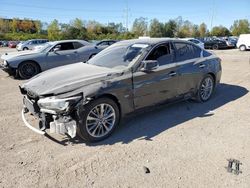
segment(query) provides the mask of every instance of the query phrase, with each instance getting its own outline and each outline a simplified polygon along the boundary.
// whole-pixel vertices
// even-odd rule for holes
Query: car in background
[[[149,39],[135,39],[118,42],[105,49],[85,63],[79,63],[53,69],[42,73],[20,86],[20,90],[23,96],[23,103],[22,118],[25,125],[34,131],[40,134],[48,134],[47,130],[49,129],[51,133],[66,134],[73,138],[77,135],[87,142],[93,142],[100,141],[108,137],[118,125],[123,116],[140,109],[169,101],[179,101],[185,99],[193,98],[200,102],[205,102],[210,99],[220,81],[221,75],[221,61],[218,57],[190,42],[181,40],[160,38],[151,38]],[[40,129],[34,127],[25,119],[28,114],[33,115],[39,119]]]
[[[239,37],[237,44],[237,49],[238,47],[240,51],[242,51],[249,50],[250,48],[250,34],[241,34]]]
[[[97,42],[96,45],[98,48],[103,49],[104,49],[117,42],[116,40],[104,40]]]
[[[79,62],[85,62],[98,53],[102,50],[95,46],[96,45],[91,45],[87,42],[82,40],[66,40],[62,41],[48,42],[44,46],[37,50],[33,50],[18,52],[7,53],[1,56],[2,65],[3,69],[11,75],[13,75],[16,77],[20,76],[22,79],[26,79],[30,78],[39,73],[46,70],[60,66],[66,65]]]
[[[43,44],[49,41],[48,39],[34,39],[26,41],[19,43],[16,47],[16,48],[18,51],[27,50],[31,50],[36,46]]]
[[[8,41],[1,41],[2,43],[2,45],[0,46],[4,47],[8,47]]]
[[[183,38],[182,40],[190,41],[191,42],[199,46],[204,49],[204,43],[201,41],[197,39],[193,38]]]
[[[225,40],[223,40],[216,38],[205,38],[204,43],[205,50],[206,49],[211,49],[215,50],[222,49],[227,49],[228,47],[228,46]]]
[[[237,42],[237,40],[233,38],[229,37],[225,39],[226,42],[228,46],[228,48],[236,48]]]
[[[18,43],[18,41],[9,41],[8,43],[8,47],[11,48],[16,48],[16,47]]]

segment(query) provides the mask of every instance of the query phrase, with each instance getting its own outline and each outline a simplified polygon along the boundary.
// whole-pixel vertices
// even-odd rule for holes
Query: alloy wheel
[[[204,79],[201,85],[200,94],[201,99],[204,101],[208,100],[210,97],[213,91],[214,84],[212,79],[209,77],[208,77]]]
[[[105,103],[101,103],[92,108],[89,113],[86,120],[86,127],[88,134],[89,134],[93,137],[97,138],[102,137],[106,135],[111,131],[115,124],[116,117],[115,110],[110,104]]]

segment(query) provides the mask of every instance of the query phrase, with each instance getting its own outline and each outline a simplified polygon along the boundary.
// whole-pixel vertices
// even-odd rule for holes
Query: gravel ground
[[[248,91],[250,87],[250,52],[241,52],[235,50],[222,50],[214,52],[222,59],[223,73],[221,83],[213,97],[209,102],[202,104],[191,102],[186,102],[158,107],[150,111],[144,112],[125,119],[122,124],[111,137],[102,142],[89,144],[76,140],[70,143],[66,137],[53,135],[61,142],[57,143],[28,129],[21,120],[22,97],[17,86],[24,81],[13,79],[0,69],[0,152],[0,187],[75,187],[178,187],[246,187],[250,187],[250,122],[250,96]],[[227,172],[226,167],[230,158],[238,159],[243,164],[239,166],[242,174],[237,175]],[[10,50],[5,48],[0,48],[0,54]],[[149,169],[151,173],[144,173],[144,166]]]

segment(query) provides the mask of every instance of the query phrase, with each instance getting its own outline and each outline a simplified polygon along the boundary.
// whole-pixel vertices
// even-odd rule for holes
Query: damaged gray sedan
[[[66,134],[72,137],[78,135],[83,139],[89,142],[99,141],[109,136],[117,126],[123,116],[141,108],[150,106],[165,102],[193,98],[200,102],[204,102],[210,99],[221,77],[221,63],[219,58],[196,45],[186,41],[171,39],[154,39],[139,39],[123,41],[117,43],[107,48],[95,56],[86,63],[78,63],[57,68],[47,71],[36,76],[20,87],[21,92],[23,95],[23,102],[24,106],[22,114],[24,124],[39,134],[47,134],[47,128],[52,133]],[[32,114],[40,119],[39,128],[30,125],[26,119],[28,114]]]

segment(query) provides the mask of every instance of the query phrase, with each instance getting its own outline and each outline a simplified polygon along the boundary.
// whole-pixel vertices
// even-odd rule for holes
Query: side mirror
[[[57,52],[58,51],[61,49],[61,45],[59,45],[55,46],[55,48],[53,50],[53,52]]]
[[[144,60],[146,61],[142,61],[143,66],[142,67],[141,71],[145,71],[145,72],[154,70],[158,68],[159,66],[159,64],[157,60]]]

